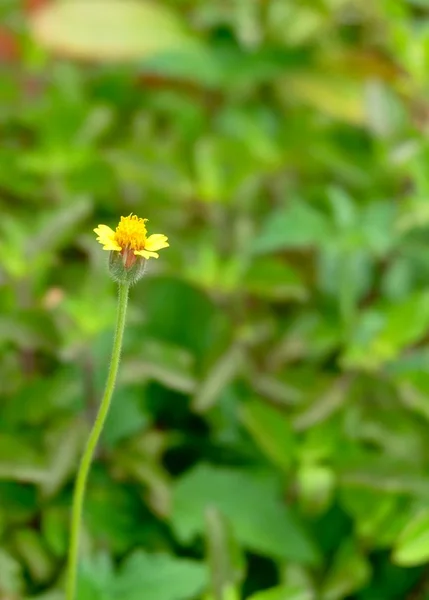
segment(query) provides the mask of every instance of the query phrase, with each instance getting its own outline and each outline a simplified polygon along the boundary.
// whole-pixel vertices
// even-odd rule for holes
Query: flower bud
[[[132,285],[142,278],[144,274],[146,265],[146,259],[140,256],[136,256],[131,249],[125,249],[121,252],[113,251],[110,252],[109,261],[109,272],[111,277],[117,282]]]

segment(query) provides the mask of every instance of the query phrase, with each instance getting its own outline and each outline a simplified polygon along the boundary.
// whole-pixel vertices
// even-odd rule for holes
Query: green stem
[[[88,438],[86,446],[82,457],[77,475],[73,499],[71,521],[70,542],[68,556],[68,567],[66,579],[66,600],[75,600],[76,586],[78,563],[80,530],[84,497],[88,475],[97,444],[107,416],[116,381],[120,358],[125,324],[128,299],[129,285],[121,283],[119,287],[119,293],[116,324],[111,361],[104,393],[96,419]]]

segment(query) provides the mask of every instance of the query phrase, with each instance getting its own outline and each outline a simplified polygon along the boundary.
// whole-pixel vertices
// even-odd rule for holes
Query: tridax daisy
[[[146,259],[160,257],[156,251],[169,246],[167,237],[162,234],[153,234],[147,237],[147,230],[145,224],[148,219],[143,219],[131,214],[126,217],[122,217],[115,231],[101,223],[94,231],[97,235],[97,241],[102,244],[104,250],[121,253],[123,261],[124,267],[128,269],[135,263],[137,255]]]

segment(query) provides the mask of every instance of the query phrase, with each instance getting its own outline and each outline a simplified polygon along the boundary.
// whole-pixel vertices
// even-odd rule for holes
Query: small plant
[[[101,224],[93,230],[98,235],[97,240],[102,245],[104,250],[110,251],[109,270],[112,277],[118,283],[119,289],[116,325],[113,344],[112,355],[105,389],[95,421],[87,441],[77,474],[72,506],[70,537],[66,583],[66,600],[75,600],[79,552],[79,543],[82,514],[87,480],[94,453],[102,431],[109,409],[115,386],[118,371],[125,325],[129,291],[130,286],[135,283],[143,276],[147,259],[160,257],[156,251],[169,246],[167,237],[162,234],[153,234],[147,237],[146,219],[139,218],[134,214],[127,217],[122,217],[115,231],[105,225]]]

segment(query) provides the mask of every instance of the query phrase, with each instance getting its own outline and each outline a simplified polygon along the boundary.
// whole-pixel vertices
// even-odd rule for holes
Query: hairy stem
[[[104,393],[94,424],[88,438],[84,452],[81,459],[75,485],[72,508],[69,551],[68,556],[68,565],[66,579],[66,600],[75,600],[79,552],[79,542],[83,505],[87,480],[94,453],[108,413],[116,381],[120,359],[125,324],[128,299],[129,285],[121,283],[119,287],[119,293],[116,324],[111,361]]]

